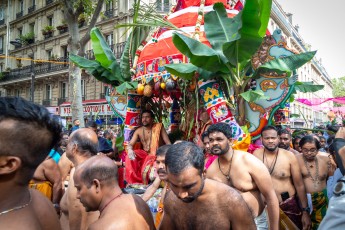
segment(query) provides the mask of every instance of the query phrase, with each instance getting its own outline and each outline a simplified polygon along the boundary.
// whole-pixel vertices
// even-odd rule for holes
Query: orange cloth
[[[161,197],[161,199],[158,206],[158,211],[156,215],[155,224],[156,229],[158,229],[162,220],[164,212],[163,208],[164,208],[163,200]]]
[[[29,183],[29,188],[35,189],[39,191],[50,200],[52,200],[52,185],[49,181],[39,182],[37,183],[32,180]]]
[[[163,127],[161,123],[155,123],[152,128],[152,134],[150,148],[150,154],[143,150],[139,149],[134,150],[136,157],[133,161],[129,159],[128,154],[126,157],[126,169],[125,174],[126,180],[128,184],[132,184],[136,183],[143,184],[147,184],[150,182],[150,178],[154,172],[153,167],[155,160],[155,155],[156,151],[160,145],[161,129]]]

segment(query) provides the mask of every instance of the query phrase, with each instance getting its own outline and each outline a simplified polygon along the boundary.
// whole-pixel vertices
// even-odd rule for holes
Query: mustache
[[[213,146],[211,149],[211,150],[216,149],[221,149],[220,146]]]
[[[163,173],[166,174],[166,170],[162,169],[158,169],[157,171],[158,175],[159,173]]]

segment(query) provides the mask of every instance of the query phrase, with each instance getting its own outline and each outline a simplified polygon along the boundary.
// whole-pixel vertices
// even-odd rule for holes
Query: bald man
[[[77,190],[77,197],[83,205],[87,211],[100,211],[100,216],[98,220],[88,227],[91,229],[100,229],[104,230],[123,229],[131,230],[142,229],[155,229],[152,215],[148,206],[139,196],[130,194],[123,194],[121,189],[118,184],[117,177],[117,167],[112,160],[105,156],[93,156],[77,167],[74,176],[74,185]]]
[[[74,185],[73,175],[76,168],[72,168],[69,179],[68,187],[64,195],[61,200],[60,204],[61,210],[61,215],[60,222],[63,229],[77,230],[81,230],[88,229],[89,225],[97,220],[99,216],[99,212],[87,212],[83,206],[77,198],[77,191]],[[80,128],[72,133],[69,139],[66,149],[66,155],[69,160],[73,163],[74,167],[76,167],[91,157],[97,154],[98,144],[97,134],[93,130],[86,128]]]

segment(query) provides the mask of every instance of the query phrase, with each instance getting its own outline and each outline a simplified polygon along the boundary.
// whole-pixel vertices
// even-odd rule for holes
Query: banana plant
[[[179,32],[173,34],[173,42],[177,49],[189,59],[189,63],[173,64],[164,65],[167,71],[182,78],[189,80],[198,72],[200,78],[206,80],[212,78],[225,81],[229,91],[233,88],[236,99],[234,104],[237,105],[237,120],[240,125],[245,125],[245,110],[244,101],[253,101],[266,98],[261,90],[247,90],[248,83],[253,79],[258,78],[262,72],[275,71],[279,73],[285,73],[289,78],[294,70],[302,66],[313,58],[316,52],[308,52],[287,57],[275,59],[262,65],[254,71],[251,65],[251,58],[258,50],[265,36],[270,14],[272,4],[272,0],[247,0],[242,11],[241,11],[233,18],[229,19],[223,3],[216,3],[213,7],[214,10],[207,13],[204,18],[204,26],[206,37],[210,43],[211,47],[206,45],[199,41]]]
[[[129,64],[130,54],[129,43],[135,50],[140,45],[141,39],[146,34],[139,30],[134,30],[129,38],[131,41],[126,43],[125,50],[123,54],[119,63],[105,39],[99,29],[96,27],[90,31],[91,42],[95,58],[95,60],[90,60],[80,56],[76,55],[70,54],[70,60],[75,64],[81,68],[84,69],[92,75],[98,80],[105,83],[115,86],[118,93],[123,94],[130,89],[136,89],[138,82],[131,82],[131,77],[129,73]]]

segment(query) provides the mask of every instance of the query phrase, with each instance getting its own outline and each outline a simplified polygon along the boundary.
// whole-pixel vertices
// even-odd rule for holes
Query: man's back
[[[135,230],[138,229],[155,229],[152,215],[149,208],[145,202],[141,198],[136,195],[123,194],[111,202],[102,212],[99,219],[88,228],[97,230],[98,229],[108,230],[119,229]]]
[[[162,221],[161,229],[240,229],[255,229],[254,219],[246,203],[238,192],[234,189],[222,183],[216,181],[205,179],[205,185],[203,195],[199,196],[197,199],[190,203],[184,202],[177,198],[172,191],[168,191],[165,197],[164,208],[165,213]]]
[[[53,230],[57,230],[61,229],[57,214],[51,202],[36,190],[30,188],[31,201],[28,205],[24,207],[7,213],[0,216],[1,228],[21,230],[21,229],[30,230],[30,229],[35,230],[42,229]]]

